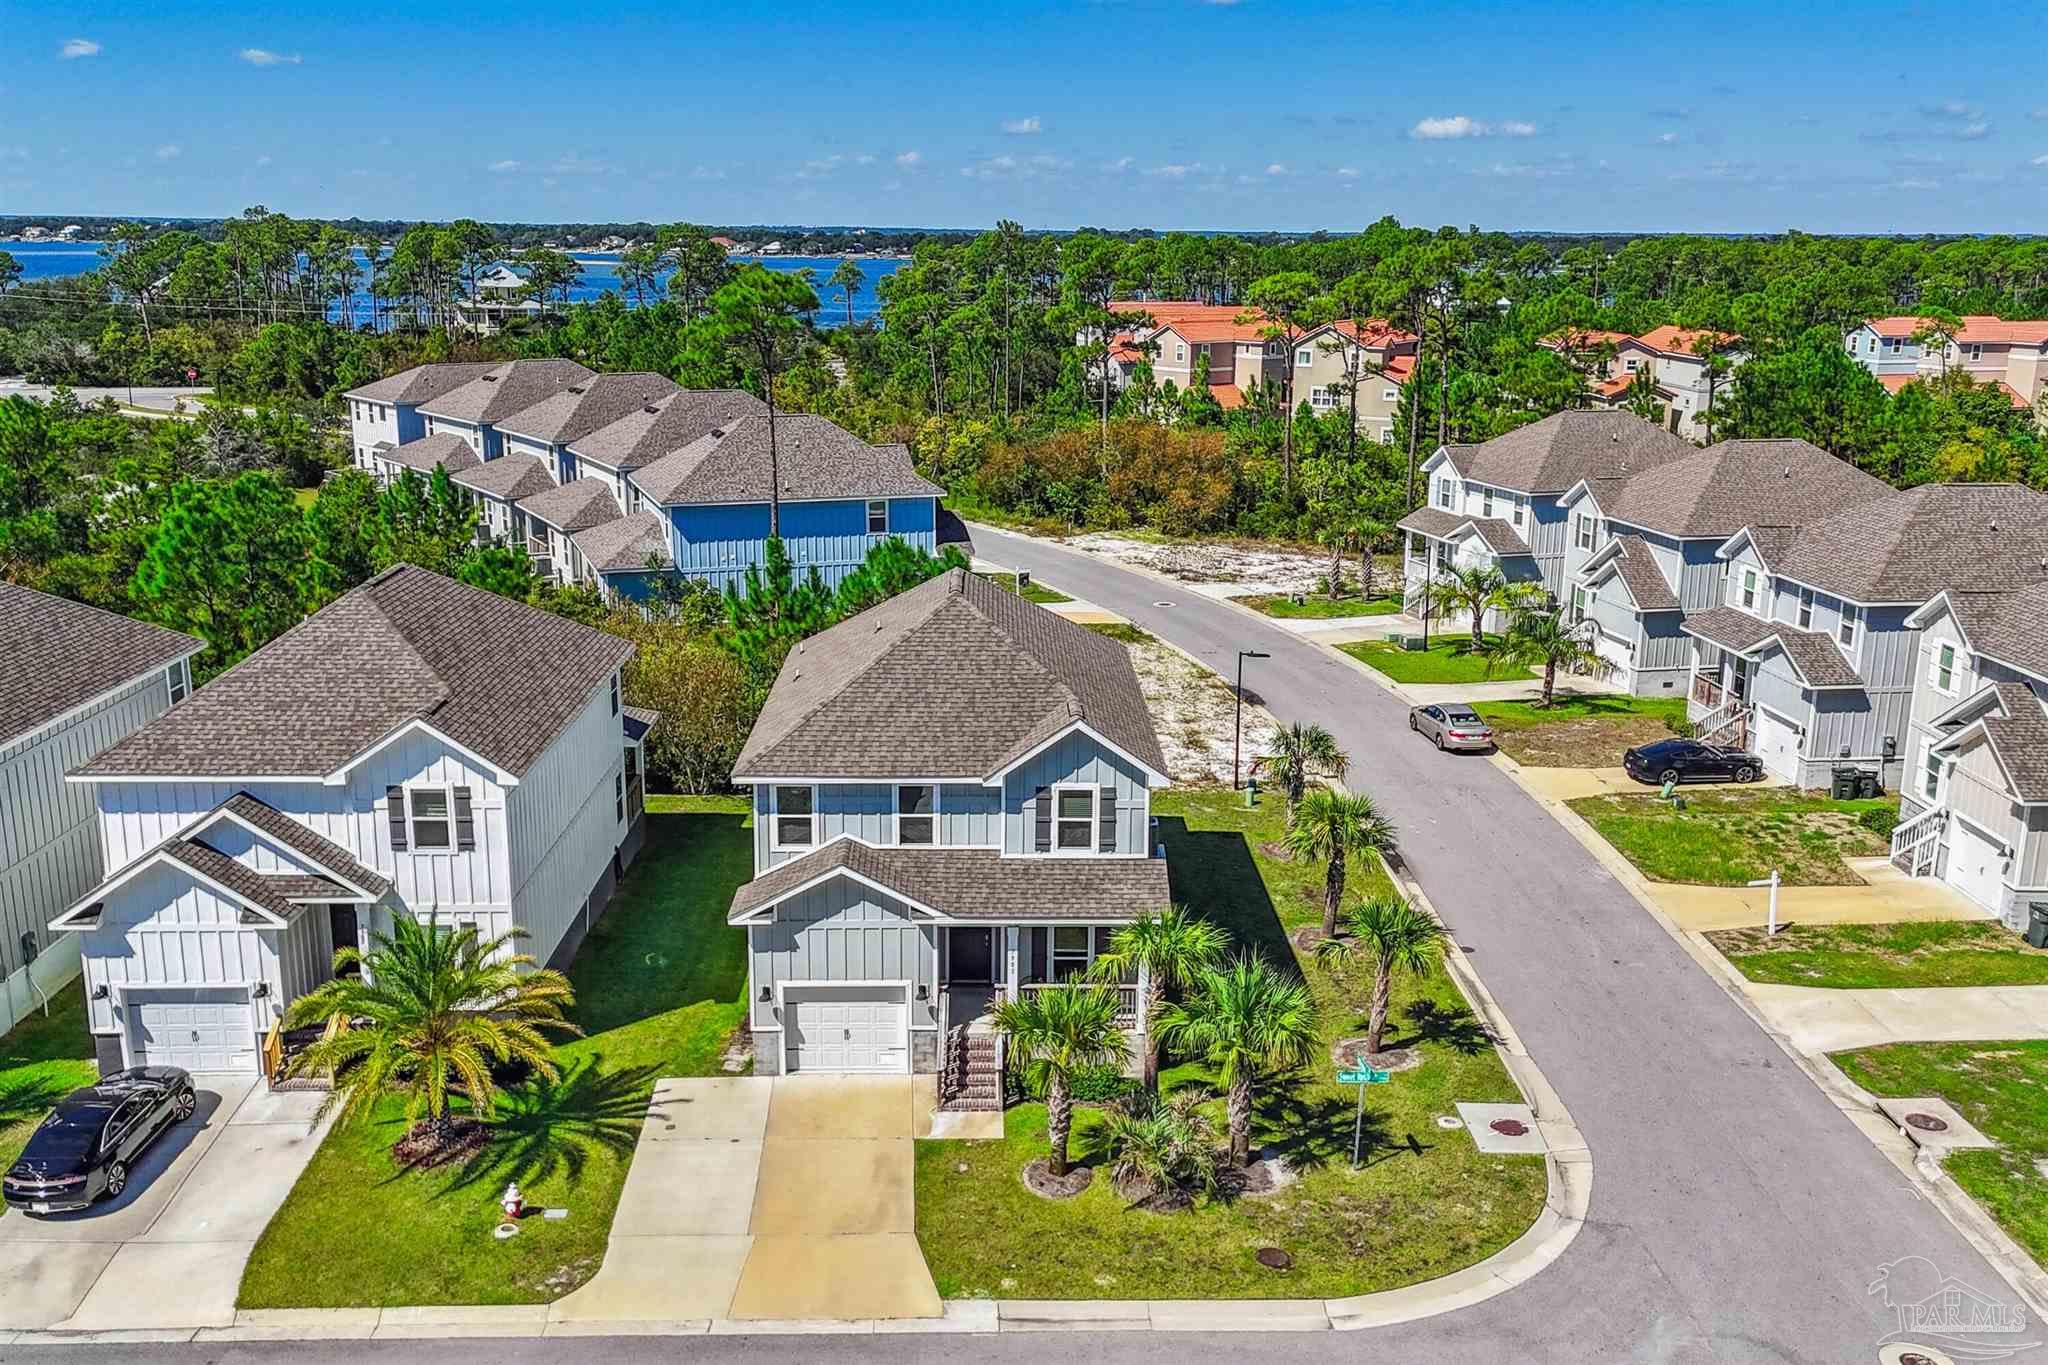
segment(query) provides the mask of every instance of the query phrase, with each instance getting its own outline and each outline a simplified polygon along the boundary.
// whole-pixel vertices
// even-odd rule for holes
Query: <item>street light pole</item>
[[[1239,650],[1237,654],[1236,685],[1236,716],[1234,728],[1233,759],[1233,791],[1241,787],[1240,773],[1241,755],[1243,688],[1243,666],[1246,658],[1263,659],[1271,657],[1268,653],[1252,650]]]

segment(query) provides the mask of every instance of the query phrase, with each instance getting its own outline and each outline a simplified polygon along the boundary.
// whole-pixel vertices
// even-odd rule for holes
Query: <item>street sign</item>
[[[1389,1083],[1391,1079],[1391,1072],[1367,1068],[1359,1070],[1340,1069],[1337,1073],[1337,1083],[1342,1084],[1380,1084]]]
[[[1338,1084],[1351,1084],[1359,1086],[1358,1108],[1354,1123],[1354,1137],[1351,1163],[1353,1168],[1357,1168],[1360,1158],[1365,1087],[1369,1085],[1390,1083],[1391,1072],[1369,1068],[1340,1068],[1335,1072]]]

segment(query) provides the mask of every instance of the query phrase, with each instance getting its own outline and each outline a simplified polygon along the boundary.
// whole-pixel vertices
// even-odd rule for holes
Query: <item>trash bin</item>
[[[1878,771],[1862,770],[1858,776],[1857,794],[1860,799],[1876,799],[1881,793]]]
[[[1832,769],[1831,797],[1837,800],[1850,800],[1856,798],[1859,782],[1858,770],[1852,767],[1838,767]]]
[[[2026,935],[2027,942],[2032,946],[2038,948],[2048,948],[2048,901],[2031,901],[2029,905],[2029,923]]]

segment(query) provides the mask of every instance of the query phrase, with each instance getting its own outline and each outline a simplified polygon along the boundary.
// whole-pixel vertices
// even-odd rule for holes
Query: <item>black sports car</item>
[[[133,1167],[150,1144],[167,1128],[191,1118],[196,1110],[196,1096],[189,1072],[172,1067],[139,1067],[116,1072],[62,1100],[34,1133],[17,1161],[0,1180],[0,1194],[8,1207],[36,1214],[81,1210],[101,1197],[118,1197],[126,1187]]]
[[[1702,782],[1729,781],[1747,783],[1757,780],[1764,771],[1759,756],[1742,750],[1704,743],[1692,739],[1672,738],[1629,749],[1624,756],[1623,766],[1628,775],[1638,781],[1658,785],[1668,780],[1679,782]]]

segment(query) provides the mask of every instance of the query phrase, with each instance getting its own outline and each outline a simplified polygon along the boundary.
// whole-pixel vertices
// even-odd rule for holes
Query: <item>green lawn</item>
[[[1040,604],[1055,604],[1071,602],[1072,597],[1046,586],[1035,579],[1026,585],[1023,595],[1028,601]],[[983,573],[983,577],[1010,592],[1016,592],[1016,575],[1012,573]]]
[[[1564,767],[1614,767],[1628,748],[1671,736],[1673,723],[1685,720],[1685,698],[1652,698],[1559,694],[1549,708],[1533,702],[1476,702],[1473,707],[1494,728],[1500,749],[1525,766]]]
[[[1351,596],[1332,598],[1322,593],[1310,593],[1304,602],[1296,604],[1289,595],[1269,594],[1238,597],[1236,601],[1268,616],[1283,619],[1334,619],[1381,616],[1399,613],[1402,605],[1399,596],[1367,599]]]
[[[388,1149],[404,1127],[395,1105],[356,1126],[334,1129],[261,1239],[244,1274],[239,1301],[243,1308],[539,1303],[559,1297],[589,1279],[598,1268],[653,1084],[659,1077],[717,1074],[725,1043],[744,1016],[744,936],[724,923],[731,892],[751,875],[751,845],[743,799],[651,797],[647,846],[569,969],[578,996],[573,1018],[587,1033],[558,1049],[563,1079],[553,1087],[530,1084],[511,1095],[501,1114],[503,1137],[476,1162],[461,1170],[409,1175],[394,1168]],[[568,1208],[566,1221],[525,1221],[521,1235],[500,1244],[489,1233],[501,1218],[495,1202],[508,1181],[516,1181],[531,1205]]]
[[[1338,646],[1342,650],[1398,683],[1452,684],[1527,680],[1530,675],[1524,670],[1502,670],[1489,675],[1484,657],[1474,652],[1469,632],[1433,633],[1430,649],[1410,651],[1391,641],[1363,641]]]
[[[1770,937],[1762,928],[1711,932],[1707,937],[1750,980],[1768,983],[1849,989],[2033,985],[2048,984],[2048,951],[2029,947],[2022,937],[1994,921],[1950,921],[1857,925],[1791,925]]]
[[[47,1019],[38,1009],[0,1039],[0,1170],[12,1165],[33,1131],[54,1104],[75,1089],[93,1083],[99,1074],[88,1029],[83,990],[75,981],[61,988],[50,1000],[51,1012]]]
[[[1390,1044],[1419,1046],[1427,1061],[1368,1094],[1365,1167],[1354,1174],[1348,1164],[1356,1091],[1329,1083],[1331,1064],[1322,1057],[1292,1090],[1265,1094],[1257,1112],[1254,1141],[1280,1147],[1302,1172],[1298,1181],[1277,1194],[1164,1215],[1126,1208],[1103,1171],[1087,1191],[1069,1201],[1046,1201],[1024,1189],[1018,1172],[1045,1148],[1043,1105],[1012,1107],[1002,1142],[922,1142],[917,1145],[917,1223],[920,1240],[941,1294],[950,1297],[1296,1297],[1349,1295],[1426,1280],[1489,1256],[1524,1231],[1540,1210],[1547,1184],[1541,1159],[1481,1157],[1463,1133],[1440,1130],[1433,1121],[1459,1101],[1514,1101],[1519,1098],[1506,1070],[1447,975],[1396,986]],[[1274,796],[1247,812],[1235,793],[1175,791],[1154,800],[1170,861],[1174,897],[1226,924],[1240,946],[1300,968],[1286,935],[1320,919],[1320,867],[1276,861],[1258,850],[1282,834],[1282,802]],[[1338,980],[1314,963],[1305,968],[1332,1041],[1362,1033],[1370,976],[1356,972]],[[1083,1163],[1100,1161],[1098,1112],[1078,1110],[1073,1152]],[[1165,1074],[1167,1088],[1215,1083],[1204,1067],[1180,1064]],[[1262,1246],[1278,1246],[1294,1255],[1293,1269],[1276,1275],[1252,1259]],[[1351,883],[1361,893],[1385,883],[1376,871]]]
[[[2048,1182],[2039,1163],[2048,1160],[2048,1050],[2044,1041],[1897,1044],[1835,1054],[1833,1059],[1853,1081],[1879,1097],[1940,1096],[2001,1147],[1954,1153],[1943,1162],[1945,1169],[2037,1262],[2048,1263]]]
[[[1141,628],[1127,622],[1085,622],[1085,628],[1121,643],[1130,644],[1144,643],[1154,638]]]
[[[1857,824],[1857,816],[1870,809],[1897,809],[1897,798],[1843,802],[1780,788],[1690,788],[1679,789],[1688,807],[1680,812],[1656,794],[1586,797],[1568,804],[1648,877],[1661,881],[1733,887],[1764,877],[1776,866],[1785,885],[1855,885],[1861,880],[1842,860],[1848,856],[1883,856],[1890,841]]]

